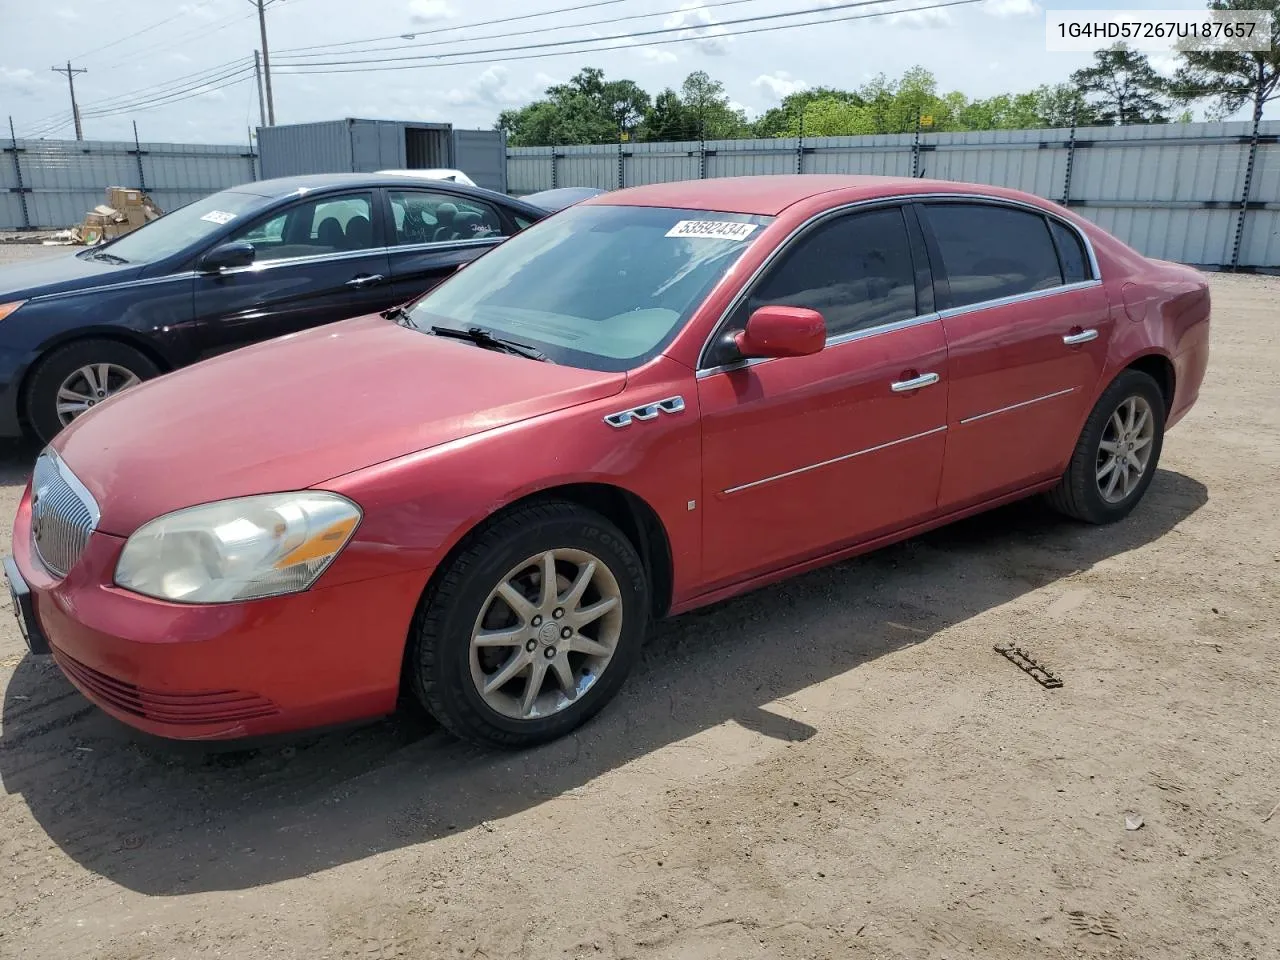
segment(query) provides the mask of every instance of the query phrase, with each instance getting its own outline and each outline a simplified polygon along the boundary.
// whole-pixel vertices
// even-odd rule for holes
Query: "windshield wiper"
[[[417,325],[414,321],[410,312],[402,306],[395,306],[384,311],[380,314],[383,318],[391,320],[402,326],[413,329],[417,329]]]
[[[96,251],[89,255],[93,259],[116,264],[127,264],[129,261],[123,258],[105,251]]]
[[[471,326],[465,330],[433,325],[430,329],[434,335],[468,341],[485,348],[498,350],[530,359],[546,362],[552,362],[546,354],[529,345],[508,339],[499,337],[479,326]]]

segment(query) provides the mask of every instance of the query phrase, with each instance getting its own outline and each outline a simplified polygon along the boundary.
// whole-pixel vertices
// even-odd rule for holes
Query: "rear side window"
[[[974,203],[936,203],[925,205],[924,213],[936,239],[950,290],[949,300],[939,306],[953,308],[1056,287],[1064,283],[1058,257],[1043,215],[1003,206]]]
[[[830,337],[915,317],[917,312],[915,281],[909,243],[901,209],[895,208],[848,214],[821,224],[796,242],[748,297],[740,320],[743,327],[751,312],[764,305],[782,305],[813,308],[823,314]]]
[[[1064,283],[1076,283],[1091,279],[1091,268],[1083,244],[1076,232],[1058,221],[1050,219],[1050,228],[1057,246],[1062,268]]]

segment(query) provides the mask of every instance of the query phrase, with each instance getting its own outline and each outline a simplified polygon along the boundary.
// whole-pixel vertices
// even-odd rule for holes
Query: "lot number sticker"
[[[221,225],[225,224],[235,219],[236,215],[232,213],[214,210],[202,216],[200,219],[206,221]]]
[[[744,241],[756,230],[757,224],[726,221],[681,220],[667,233],[666,237],[720,239],[721,240]]]

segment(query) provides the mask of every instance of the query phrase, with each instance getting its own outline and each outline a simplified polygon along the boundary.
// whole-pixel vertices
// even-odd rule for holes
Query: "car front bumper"
[[[226,740],[279,734],[373,718],[393,711],[398,697],[404,644],[423,582],[420,573],[391,575],[280,597],[232,604],[184,605],[150,599],[115,587],[111,579],[124,540],[96,532],[67,578],[57,579],[44,567],[31,546],[29,493],[24,496],[14,523],[13,555],[4,562],[17,614],[32,653],[51,653],[68,680],[96,705],[119,720],[149,734],[181,740]]]

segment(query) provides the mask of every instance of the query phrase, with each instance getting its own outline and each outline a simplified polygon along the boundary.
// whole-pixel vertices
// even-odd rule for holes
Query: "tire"
[[[137,349],[117,341],[102,339],[87,339],[73,342],[54,350],[39,361],[28,381],[24,395],[24,407],[27,421],[40,440],[47,443],[66,426],[59,412],[59,391],[69,382],[81,395],[95,394],[86,406],[92,406],[121,389],[127,374],[139,382],[158,376],[162,372],[151,359]],[[107,390],[97,391],[92,389],[97,383],[84,380],[73,381],[79,370],[109,368]]]
[[[1101,395],[1086,422],[1067,469],[1059,484],[1045,496],[1052,507],[1065,515],[1092,524],[1113,523],[1126,517],[1142,499],[1154,476],[1162,449],[1166,418],[1165,399],[1156,381],[1145,372],[1129,369],[1122,372]],[[1119,481],[1120,470],[1106,468],[1115,455],[1103,449],[1104,442],[1111,446],[1118,435],[1121,443],[1138,445],[1133,455],[1138,456],[1149,447],[1149,452],[1139,475],[1131,459],[1125,466],[1124,479]],[[1149,417],[1149,430],[1145,420],[1133,440],[1124,439],[1127,431],[1117,429],[1126,424],[1130,408],[1140,417],[1144,411]]]
[[[589,720],[619,691],[639,652],[648,625],[649,589],[643,563],[631,541],[607,518],[571,502],[549,501],[518,507],[489,521],[475,532],[425,593],[411,630],[405,671],[421,704],[448,730],[464,740],[504,748],[524,748],[561,737]],[[556,573],[555,597],[548,597],[541,589],[545,559],[550,553]],[[541,673],[530,711],[529,688],[535,669]],[[509,678],[487,693],[481,688],[502,679],[504,672]],[[479,637],[490,644],[472,644]]]

